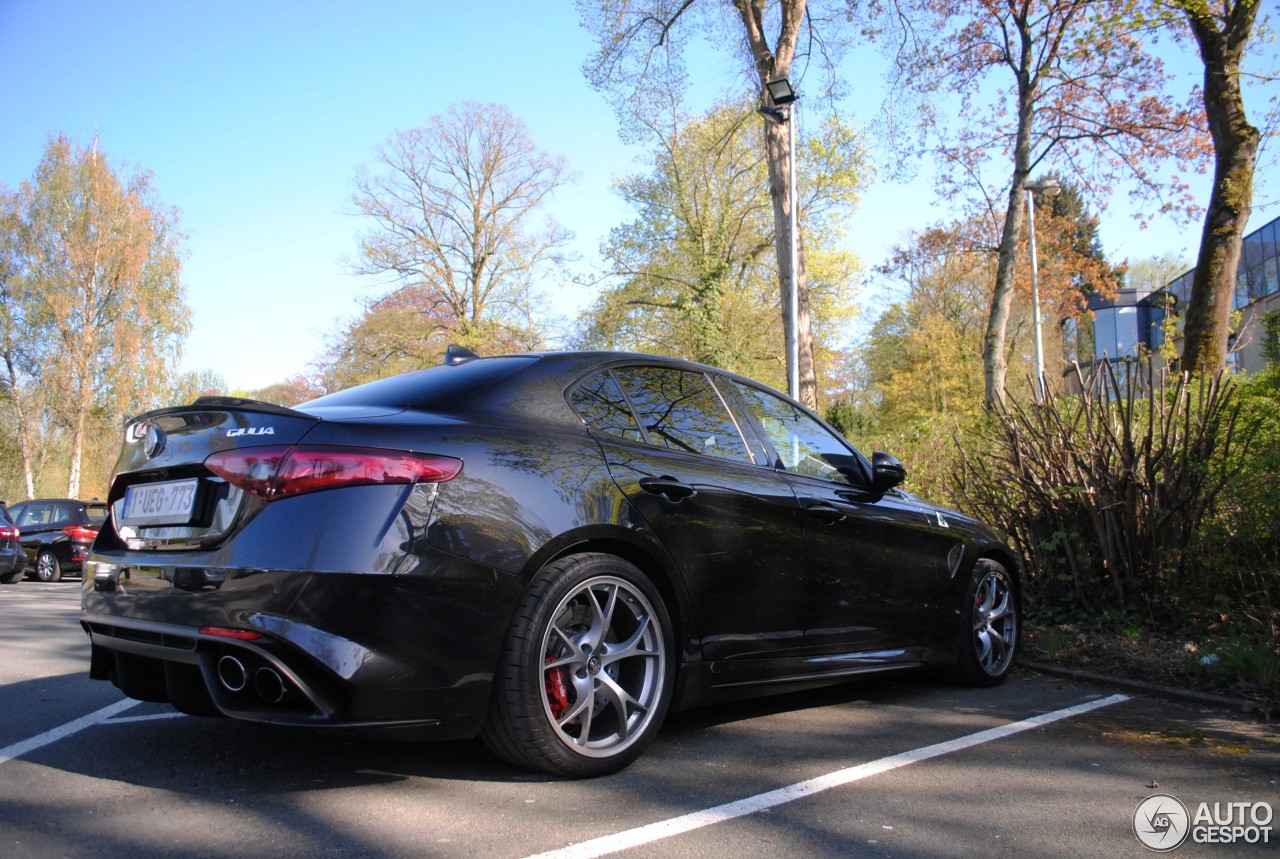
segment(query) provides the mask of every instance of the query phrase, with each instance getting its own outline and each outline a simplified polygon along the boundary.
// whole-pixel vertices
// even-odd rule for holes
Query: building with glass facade
[[[1092,337],[1082,335],[1079,325],[1069,320],[1064,331],[1069,360],[1074,359],[1085,366],[1107,358],[1113,362],[1134,360],[1161,349],[1167,331],[1173,333],[1175,344],[1180,348],[1181,323],[1176,317],[1190,299],[1193,271],[1188,271],[1159,290],[1144,293],[1136,290],[1121,290],[1110,300],[1091,296],[1089,305],[1093,313]],[[1232,336],[1228,364],[1231,369],[1248,373],[1261,369],[1266,363],[1264,347],[1267,334],[1262,324],[1261,315],[1280,309],[1280,221],[1278,217],[1244,237],[1233,307],[1240,312],[1240,323],[1236,334]],[[1173,328],[1165,324],[1167,314],[1175,315]]]

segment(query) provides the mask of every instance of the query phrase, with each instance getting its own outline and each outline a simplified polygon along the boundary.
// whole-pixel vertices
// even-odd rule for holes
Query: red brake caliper
[[[565,668],[562,666],[545,672],[545,688],[553,716],[558,720],[568,708],[568,698],[567,687],[565,683]],[[544,662],[550,663],[556,660],[548,656]]]

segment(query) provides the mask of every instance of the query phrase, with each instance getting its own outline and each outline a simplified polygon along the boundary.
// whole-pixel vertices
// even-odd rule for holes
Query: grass
[[[1198,627],[1177,635],[1131,622],[1110,622],[1040,623],[1031,618],[1024,627],[1024,653],[1026,658],[1063,667],[1242,699],[1274,717],[1280,717],[1280,639]]]

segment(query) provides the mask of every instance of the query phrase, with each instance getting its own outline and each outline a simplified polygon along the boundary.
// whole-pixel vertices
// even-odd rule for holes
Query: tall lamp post
[[[786,314],[785,335],[787,355],[788,392],[793,399],[800,400],[798,324],[798,272],[797,197],[795,158],[795,134],[794,109],[798,96],[788,79],[782,78],[765,83],[773,106],[759,107],[758,112],[771,122],[784,124],[788,127],[789,241],[789,255],[790,273]]]
[[[1050,198],[1061,192],[1061,186],[1055,178],[1047,178],[1036,182],[1024,182],[1023,187],[1027,194],[1027,203],[1029,215],[1029,244],[1030,248],[1036,370],[1036,385],[1037,401],[1043,400],[1046,392],[1042,332],[1042,321],[1038,287],[1038,265],[1037,261],[1034,201],[1035,193],[1041,192]]]

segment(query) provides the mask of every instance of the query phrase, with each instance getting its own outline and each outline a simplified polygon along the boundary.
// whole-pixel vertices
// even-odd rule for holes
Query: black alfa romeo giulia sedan
[[[929,667],[980,687],[1003,681],[1018,649],[1019,599],[1016,561],[997,535],[970,517],[925,503],[899,488],[905,469],[887,453],[867,459],[812,413],[768,387],[708,366],[625,353],[549,353],[480,358],[452,349],[445,364],[332,394],[291,409],[235,398],[210,398],[141,415],[129,423],[108,498],[110,514],[92,549],[83,585],[82,622],[92,641],[91,677],[111,681],[133,699],[170,703],[182,712],[272,724],[382,732],[413,739],[481,737],[498,755],[517,765],[583,778],[613,772],[633,761],[656,735],[668,710],[892,670]]]

